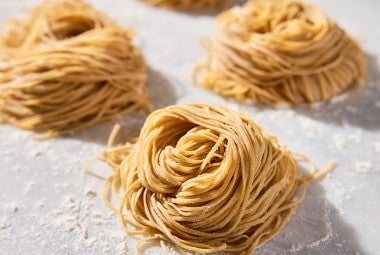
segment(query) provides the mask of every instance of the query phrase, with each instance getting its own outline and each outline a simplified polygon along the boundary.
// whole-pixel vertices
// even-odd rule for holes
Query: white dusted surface
[[[211,13],[199,14],[169,11],[147,6],[133,0],[114,0],[110,1],[92,0],[93,5],[102,9],[120,23],[135,30],[138,35],[137,42],[143,51],[150,68],[148,84],[150,94],[157,107],[194,102],[201,102],[217,104],[248,112],[252,119],[258,122],[269,132],[278,136],[281,143],[293,150],[307,155],[321,168],[334,158],[339,166],[326,179],[309,187],[306,198],[280,234],[259,249],[257,254],[380,254],[380,195],[378,188],[380,184],[380,83],[379,58],[380,54],[379,1],[314,0],[323,10],[360,41],[369,56],[370,81],[366,89],[350,97],[317,107],[275,110],[263,107],[244,106],[226,100],[212,93],[191,85],[190,74],[192,66],[202,60],[204,53],[199,43],[199,38],[212,32],[215,14]],[[100,125],[66,137],[44,141],[32,140],[32,134],[6,125],[0,125],[0,245],[2,254],[135,254],[136,239],[125,236],[118,224],[118,220],[103,204],[99,193],[103,182],[83,172],[83,167],[91,157],[99,155],[113,125]],[[4,20],[39,1],[33,0],[13,1],[0,1],[0,19]],[[137,133],[144,120],[142,114],[124,117],[122,122]],[[164,254],[163,250],[158,245],[146,246],[146,254]],[[101,167],[104,176],[112,172],[105,167]],[[98,164],[91,169],[101,168]]]

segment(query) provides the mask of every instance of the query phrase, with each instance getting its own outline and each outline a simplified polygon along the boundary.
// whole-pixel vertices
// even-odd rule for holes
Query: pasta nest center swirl
[[[151,178],[157,177],[165,186],[165,190],[152,189],[152,191],[170,194],[176,192],[178,198],[182,195],[195,184],[199,187],[210,178],[217,174],[222,162],[225,152],[225,138],[221,137],[210,129],[205,129],[198,126],[190,129],[182,137],[173,137],[165,147],[156,153],[153,157]],[[178,130],[180,135],[185,130]],[[177,130],[171,130],[171,132],[177,132]]]

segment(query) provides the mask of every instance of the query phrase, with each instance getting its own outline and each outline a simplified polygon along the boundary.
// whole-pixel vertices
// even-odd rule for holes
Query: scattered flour
[[[11,225],[11,224],[10,220],[6,217],[1,217],[0,220],[0,231],[3,230],[4,230],[10,227]]]
[[[332,104],[336,104],[342,102],[348,98],[349,96],[349,94],[348,93],[344,93],[340,95],[338,95],[336,96],[331,99],[330,102]]]
[[[32,157],[36,158],[42,155],[42,152],[38,150],[33,150],[31,151]]]
[[[119,228],[117,216],[111,213],[94,210],[95,204],[100,202],[93,187],[82,188],[82,195],[67,195],[59,201],[59,206],[55,208],[49,209],[46,205],[45,199],[42,199],[33,211],[27,212],[30,219],[36,222],[23,229],[19,236],[8,236],[12,242],[17,242],[20,238],[29,242],[37,242],[41,248],[54,246],[58,253],[77,254],[109,254],[122,255],[127,254],[128,250],[126,246],[126,234]],[[0,231],[10,228],[11,224],[9,217],[0,217]],[[13,208],[14,203],[9,203],[9,205]]]
[[[359,110],[355,107],[350,105],[347,105],[346,108],[347,111],[351,113],[356,114],[358,111]]]
[[[318,110],[322,107],[324,103],[322,102],[315,102],[311,103],[310,107],[311,109]]]
[[[43,199],[41,200],[36,202],[37,209],[38,208],[40,209],[45,208],[45,204],[46,202],[45,201],[47,200]]]
[[[318,137],[318,136],[321,132],[321,125],[317,122],[314,120],[307,118],[303,117],[299,117],[298,119],[304,135],[305,135],[312,138]]]
[[[344,135],[339,134],[335,134],[337,135],[334,135],[334,144],[336,149],[341,150],[346,147],[347,141]]]
[[[17,206],[16,202],[9,202],[6,206],[7,211],[11,213],[16,213],[19,209],[18,204]]]
[[[333,136],[334,146],[335,149],[340,150],[347,148],[348,146],[352,144],[356,144],[360,142],[361,141],[361,137],[362,131],[359,130],[349,135],[343,134],[336,134]]]
[[[24,195],[29,195],[27,194],[31,193],[31,191],[35,188],[36,184],[35,182],[31,182],[27,183],[24,187],[23,192]]]
[[[96,196],[97,194],[95,190],[93,189],[95,188],[89,187],[88,186],[85,188],[85,192],[84,192],[86,197],[88,197],[92,198]]]
[[[62,191],[68,188],[69,186],[70,188],[70,184],[68,183],[58,183],[54,185],[55,189],[58,191]]]
[[[363,162],[355,162],[355,166],[356,170],[358,173],[362,173],[367,174],[367,173],[376,172],[376,169],[370,161],[365,161]]]
[[[342,207],[340,206],[346,201],[351,199],[353,194],[357,192],[360,187],[357,185],[352,185],[348,186],[341,182],[336,180],[330,179],[331,181],[331,185],[329,185],[329,193],[333,196],[334,202],[338,207]],[[342,210],[339,212],[343,215],[346,213]]]
[[[380,142],[376,142],[375,141],[374,146],[376,152],[380,152]]]
[[[17,165],[14,167],[14,171],[17,172],[21,172],[22,168],[20,165]]]

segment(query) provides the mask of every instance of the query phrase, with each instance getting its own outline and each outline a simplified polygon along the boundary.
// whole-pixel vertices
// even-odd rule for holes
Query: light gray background
[[[310,186],[305,200],[280,234],[259,249],[258,254],[380,254],[380,200],[379,196],[380,176],[380,74],[379,70],[380,42],[380,1],[314,0],[323,10],[360,41],[369,56],[369,82],[365,89],[349,98],[341,97],[328,104],[319,104],[309,107],[276,110],[264,107],[244,106],[224,99],[212,93],[191,85],[190,74],[192,66],[202,60],[204,52],[199,43],[199,39],[210,35],[214,25],[215,13],[197,13],[177,12],[150,7],[133,0],[92,0],[93,5],[103,10],[120,23],[135,30],[137,34],[136,42],[144,52],[149,68],[148,90],[156,107],[193,102],[202,102],[228,106],[246,112],[269,132],[278,136],[280,141],[291,149],[309,156],[321,169],[332,159],[337,161],[338,167],[325,179]],[[34,141],[30,132],[19,130],[7,125],[0,125],[0,254],[135,254],[136,239],[125,236],[118,224],[118,220],[103,204],[100,194],[103,181],[83,173],[84,166],[90,158],[101,153],[111,128],[113,124],[96,126],[66,137],[43,141]],[[0,20],[20,13],[37,2],[33,0],[13,1],[0,0]],[[144,114],[134,114],[119,120],[137,135],[144,119]],[[96,163],[90,169],[105,177],[111,173],[111,169]],[[146,254],[163,254],[164,250],[157,244],[145,245]]]

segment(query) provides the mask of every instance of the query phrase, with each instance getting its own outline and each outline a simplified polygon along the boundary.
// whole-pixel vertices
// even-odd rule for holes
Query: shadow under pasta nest
[[[368,80],[364,87],[357,91],[355,91],[350,94],[339,96],[330,102],[313,105],[294,108],[295,112],[305,115],[314,119],[340,126],[354,126],[369,130],[376,130],[380,129],[380,70],[377,57],[373,55],[368,55]]]
[[[134,138],[138,136],[148,114],[142,111],[135,111],[137,112],[132,112],[124,116],[121,116],[112,122],[108,123],[98,124],[88,128],[79,131],[70,136],[63,136],[65,137],[82,140],[84,141],[106,145],[110,133],[116,123],[120,124],[122,127],[121,133],[127,132],[128,138]],[[147,73],[148,76],[146,85],[149,96],[153,105],[154,109],[158,109],[175,104],[179,94],[178,90],[169,80],[165,75],[151,68],[148,68]]]
[[[338,210],[326,199],[325,192],[321,184],[316,182],[309,185],[306,194],[305,198],[300,204],[288,222],[277,236],[267,242],[257,250],[257,254],[264,255],[272,255],[295,254],[299,255],[308,254],[312,255],[329,254],[359,254],[363,255],[367,254],[363,249],[359,240],[353,227],[348,224],[339,214]]]

